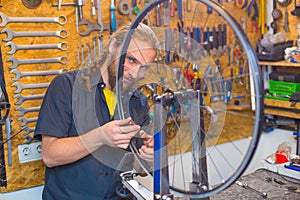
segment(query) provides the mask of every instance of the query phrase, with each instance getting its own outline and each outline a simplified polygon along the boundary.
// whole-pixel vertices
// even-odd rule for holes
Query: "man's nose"
[[[129,73],[130,75],[133,79],[140,78],[139,75],[140,77],[139,73],[140,75],[139,71],[140,73],[140,68],[138,65],[137,67],[131,68],[130,72]]]

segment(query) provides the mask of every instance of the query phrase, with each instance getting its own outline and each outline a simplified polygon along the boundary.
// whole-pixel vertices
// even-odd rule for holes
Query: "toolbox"
[[[269,79],[271,80],[278,81],[291,82],[296,83],[300,83],[300,74],[288,72],[280,71],[273,71],[273,72],[269,74]]]
[[[289,40],[287,41],[286,41],[274,44],[273,45],[270,52],[266,51],[264,51],[261,53],[257,53],[258,60],[263,61],[277,61],[284,60],[284,50],[289,47],[292,47],[293,45],[293,41]]]
[[[283,95],[290,95],[296,92],[300,92],[300,83],[287,82],[281,81],[270,80],[269,83],[269,92],[270,94]]]

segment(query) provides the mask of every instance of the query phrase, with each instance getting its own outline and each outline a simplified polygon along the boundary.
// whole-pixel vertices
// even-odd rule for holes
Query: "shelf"
[[[270,62],[268,61],[259,61],[259,65],[264,66],[275,66],[290,67],[300,67],[300,63],[293,63],[285,61]]]
[[[291,118],[300,119],[300,104],[298,103],[294,106],[292,108],[291,103],[292,102],[286,101],[276,100],[270,99],[264,99],[265,108],[264,111],[265,114],[268,114],[280,116]]]

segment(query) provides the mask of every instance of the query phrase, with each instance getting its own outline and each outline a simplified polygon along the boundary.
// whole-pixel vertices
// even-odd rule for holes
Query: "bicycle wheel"
[[[166,135],[166,144],[156,151],[165,152],[167,159],[158,167],[167,168],[167,173],[160,174],[168,184],[167,191],[177,196],[192,198],[202,198],[210,196],[227,188],[245,171],[255,151],[258,142],[263,120],[263,91],[259,68],[256,55],[245,33],[238,23],[224,7],[217,3],[209,0],[199,0],[191,2],[191,11],[182,13],[182,19],[189,19],[186,26],[182,20],[170,21],[169,26],[152,27],[161,43],[156,60],[147,71],[144,78],[135,83],[135,89],[147,96],[153,118],[150,123],[152,134],[162,133]],[[123,119],[129,116],[127,101],[123,97],[129,94],[123,90],[123,80],[124,64],[128,47],[132,42],[136,43],[134,36],[136,27],[143,22],[153,23],[155,11],[164,7],[169,0],[157,0],[147,5],[136,17],[132,23],[130,30],[126,35],[120,52],[119,65],[117,73],[117,84],[118,112]],[[143,168],[150,171],[140,158],[132,142],[130,146]],[[161,180],[157,182],[154,175],[154,194],[155,192],[155,184],[163,184]],[[154,165],[154,172],[158,169]],[[183,1],[184,6],[188,2]],[[161,190],[158,196],[163,194]]]

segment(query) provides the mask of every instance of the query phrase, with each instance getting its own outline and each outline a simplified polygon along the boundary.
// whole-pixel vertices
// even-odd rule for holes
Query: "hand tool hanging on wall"
[[[180,37],[179,34],[178,30],[175,28],[174,27],[172,34],[173,38],[172,36],[172,42],[173,40],[172,44],[173,56],[172,60],[174,61],[172,62],[176,62],[179,61],[178,48],[178,42],[179,42],[178,38]]]
[[[219,24],[218,27],[218,31],[217,36],[218,34],[218,40],[217,38],[218,42],[218,56],[220,56],[224,54],[223,43],[223,37],[222,24]]]
[[[267,12],[266,7],[266,0],[260,0],[259,13],[258,27],[259,27],[261,31],[260,31],[262,35],[266,34],[267,30],[266,20],[267,16],[266,17],[267,13],[266,15]],[[255,5],[253,5],[254,9],[256,9],[257,5],[253,4]],[[256,3],[256,0],[255,1]]]
[[[66,71],[68,70],[65,68],[63,69],[55,70],[39,71],[35,71],[23,72],[16,69],[11,70],[10,72],[11,74],[15,74],[16,75],[14,79],[13,77],[12,80],[16,81],[23,77],[28,76],[39,76],[56,75],[61,74]]]
[[[20,117],[19,116],[18,121],[22,121],[21,125],[22,127],[28,124],[28,123],[32,123],[37,121],[38,118],[36,117],[28,118]]]
[[[175,1],[174,0],[170,0],[170,2],[171,2],[169,6],[170,6],[170,17],[174,17],[175,15]]]
[[[22,0],[23,5],[28,8],[33,9],[37,8],[40,4],[41,4],[42,0]]]
[[[26,113],[31,112],[38,112],[40,110],[40,106],[36,107],[34,107],[24,108],[23,106],[19,106],[14,110],[20,111],[20,114],[19,112],[18,116],[23,117]]]
[[[13,119],[11,118],[6,118],[5,125],[6,134],[7,152],[8,162],[8,166],[12,166],[12,155],[11,142],[10,137],[11,139],[11,123]]]
[[[218,41],[217,39],[218,37],[217,31],[215,25],[212,29],[212,56],[216,56],[217,55]]]
[[[33,95],[27,96],[22,96],[21,94],[17,94],[13,96],[14,99],[18,99],[18,101],[14,104],[19,105],[26,101],[37,100],[43,99],[44,98],[44,94]]]
[[[52,7],[58,7],[58,8],[62,6],[70,6],[75,7],[75,17],[76,15],[75,24],[76,32],[78,32],[78,8],[77,3],[72,2],[68,3],[62,3],[62,1],[60,5],[60,1],[58,4],[52,4]]]
[[[80,22],[83,18],[83,6],[85,5],[85,1],[83,0],[77,0],[78,14],[78,18]]]
[[[6,86],[4,76],[3,64],[2,59],[2,52],[0,48],[0,88],[1,86],[0,95],[0,187],[5,187],[7,186],[6,173],[5,159],[4,152],[4,147],[3,132],[2,128],[6,121],[6,120],[8,117],[10,109],[10,105],[8,95],[6,90]]]
[[[129,14],[131,11],[131,7],[128,0],[120,0],[119,4],[118,5],[118,12],[122,15],[129,15]]]
[[[12,66],[9,66],[10,69],[14,69],[18,67],[20,65],[37,64],[50,63],[54,63],[67,64],[68,60],[68,58],[64,56],[60,57],[50,58],[42,58],[32,59],[20,60],[13,56],[12,56],[5,61],[7,62],[12,62]]]
[[[246,0],[235,0],[235,6],[240,9],[241,9],[245,8],[248,4],[248,1]]]
[[[210,27],[208,25],[206,28],[205,38],[205,42],[206,46],[205,44],[204,47],[209,55],[210,55],[210,51],[212,48],[212,44],[211,35],[212,35],[210,31]]]
[[[296,0],[294,0],[294,10],[291,11],[291,14],[295,16],[300,16],[300,4],[298,5],[296,4]]]
[[[285,7],[286,7],[290,4],[291,0],[275,0],[277,4],[278,3],[280,6]]]
[[[33,89],[48,88],[48,87],[50,84],[51,83],[46,83],[30,84],[22,84],[18,82],[15,82],[10,86],[18,88],[13,92],[16,93],[20,93],[22,90],[27,89]]]
[[[283,28],[285,32],[288,32],[289,30],[288,16],[288,12],[286,8],[284,15],[284,24]]]
[[[158,4],[156,8],[156,26],[159,27],[162,25],[162,18],[160,5]]]
[[[117,27],[116,16],[116,9],[115,5],[114,0],[111,0],[110,9],[109,7],[111,14],[111,31],[114,31],[112,32],[116,31]]]
[[[36,31],[16,32],[12,30],[9,28],[5,28],[1,30],[1,33],[5,33],[7,34],[7,38],[1,39],[6,42],[10,41],[15,38],[18,37],[49,37],[54,36],[65,39],[68,35],[68,33],[66,30],[52,31]]]
[[[96,15],[96,9],[94,0],[91,0],[91,12],[92,16]]]
[[[192,59],[195,60],[200,60],[203,55],[203,49],[201,47],[201,43],[200,45],[201,39],[201,32],[200,27],[196,26],[194,28],[193,26],[193,30],[192,37],[193,35],[192,50]]]
[[[189,26],[187,27],[186,38],[185,50],[186,52],[186,59],[188,60],[192,59],[192,33]]]
[[[58,49],[64,51],[68,49],[68,44],[65,42],[60,43],[56,44],[41,44],[23,45],[18,45],[13,42],[9,41],[11,42],[7,42],[4,46],[10,46],[11,50],[5,53],[10,54],[14,54],[16,51],[21,50],[33,50],[50,49]]]
[[[66,24],[67,20],[67,18],[66,17],[61,15],[62,16],[54,17],[11,17],[6,15],[2,12],[0,12],[0,16],[1,20],[0,27],[4,27],[5,26],[9,23],[56,23],[60,25],[62,25]]]
[[[164,5],[164,26],[169,26],[170,24],[170,6],[169,1],[165,1],[163,5]]]
[[[177,5],[178,16],[179,20],[182,20],[182,13],[183,15],[182,11],[183,13],[182,6],[182,0],[178,0]]]
[[[167,28],[166,30],[165,28],[165,53],[166,51],[165,59],[165,63],[170,63],[172,62],[171,57],[171,48],[172,42],[171,44],[172,40],[171,42],[172,38],[172,30],[171,28]]]

